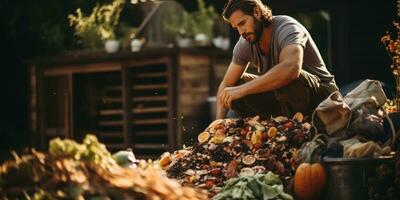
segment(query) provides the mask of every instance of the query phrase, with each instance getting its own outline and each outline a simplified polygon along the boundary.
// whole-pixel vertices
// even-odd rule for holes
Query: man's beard
[[[262,34],[263,28],[264,27],[263,22],[262,20],[257,20],[253,15],[253,19],[255,23],[255,27],[254,31],[249,33],[245,33],[243,36],[246,40],[248,36],[252,34],[255,36],[254,40],[252,41],[247,41],[253,44],[257,43],[259,41]]]

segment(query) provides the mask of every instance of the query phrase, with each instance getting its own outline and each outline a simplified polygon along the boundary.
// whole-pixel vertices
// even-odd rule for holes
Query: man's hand
[[[225,107],[224,101],[220,100],[223,98],[228,95],[226,95],[225,89],[226,90],[231,90],[226,88],[235,88],[237,87],[231,87],[234,86],[236,84],[242,75],[246,68],[246,67],[241,65],[235,64],[231,62],[225,75],[223,80],[220,85],[218,89],[217,95],[216,110],[216,119],[219,119],[224,118],[228,110],[229,107],[227,103]],[[229,95],[228,96],[232,96],[233,95]]]
[[[234,86],[232,87],[227,87],[222,90],[219,94],[218,98],[220,105],[222,105],[226,108],[231,108],[232,101],[240,98],[246,95],[243,91],[242,88],[242,86]]]

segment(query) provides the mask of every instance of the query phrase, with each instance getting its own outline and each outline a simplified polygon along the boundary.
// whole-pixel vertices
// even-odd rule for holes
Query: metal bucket
[[[376,169],[379,165],[384,164],[388,164],[393,167],[395,161],[394,156],[387,156],[389,157],[373,158],[362,158],[358,159],[350,158],[324,158],[323,161],[327,174],[327,185],[326,190],[324,194],[324,199],[331,200],[362,200],[369,199],[368,192],[367,182],[369,177],[376,176]]]

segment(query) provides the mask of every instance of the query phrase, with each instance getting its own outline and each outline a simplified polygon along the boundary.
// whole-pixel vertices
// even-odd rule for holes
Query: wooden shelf
[[[119,121],[120,120],[116,121],[101,121],[97,124],[100,126],[121,126],[123,125],[123,121]]]
[[[133,124],[136,125],[146,125],[163,124],[168,124],[168,119],[164,118],[160,119],[141,119],[132,121]]]
[[[166,136],[168,135],[168,131],[166,130],[158,130],[154,131],[134,131],[134,135],[138,137],[149,137],[162,136]]]
[[[106,110],[101,110],[99,114],[102,116],[118,115],[122,115],[123,114],[123,110],[121,109],[108,109]]]
[[[167,101],[168,99],[168,97],[164,95],[162,96],[137,96],[132,98],[132,101],[135,102],[140,102],[144,101],[144,102],[161,101]]]
[[[163,112],[168,112],[168,107],[166,106],[162,106],[164,107],[156,107],[140,108],[136,108],[132,109],[132,112],[135,114],[154,113]],[[101,116],[121,115],[123,114],[123,110],[121,109],[110,109],[106,110],[101,110],[100,113]]]
[[[162,106],[164,107],[156,107],[140,108],[135,108],[132,110],[134,114],[139,114],[150,113],[167,112],[168,112],[168,107],[166,106]]]
[[[136,85],[132,86],[132,89],[137,90],[151,90],[160,89],[164,89],[168,88],[168,84],[148,84],[144,85]]]
[[[148,78],[163,77],[167,77],[168,73],[166,72],[157,72],[153,73],[143,73],[133,74],[133,77],[136,78]]]
[[[122,103],[122,98],[120,97],[102,97],[102,103]]]

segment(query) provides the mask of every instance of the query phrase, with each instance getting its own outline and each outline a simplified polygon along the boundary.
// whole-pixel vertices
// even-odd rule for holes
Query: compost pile
[[[189,185],[208,190],[212,196],[220,192],[226,180],[236,177],[272,172],[280,177],[285,186],[289,184],[300,161],[299,150],[304,143],[310,140],[311,136],[310,130],[311,126],[308,122],[304,122],[302,113],[296,113],[292,119],[282,116],[265,120],[260,120],[258,116],[252,118],[236,119],[222,119],[212,122],[208,128],[203,132],[198,135],[198,143],[193,146],[178,150],[171,154],[167,152],[162,155],[159,160],[160,164],[166,171],[169,178],[178,180],[183,185]]]
[[[15,159],[2,164],[0,170],[0,199],[115,199],[207,199],[207,194],[203,191],[198,190],[191,188],[183,187],[178,183],[167,178],[161,173],[164,173],[157,165],[146,162],[139,163],[139,166],[134,169],[120,167],[107,150],[104,145],[98,142],[96,137],[92,135],[87,135],[82,144],[79,144],[71,140],[65,140],[55,139],[50,142],[49,153],[43,153],[33,150],[21,156],[14,153]]]

